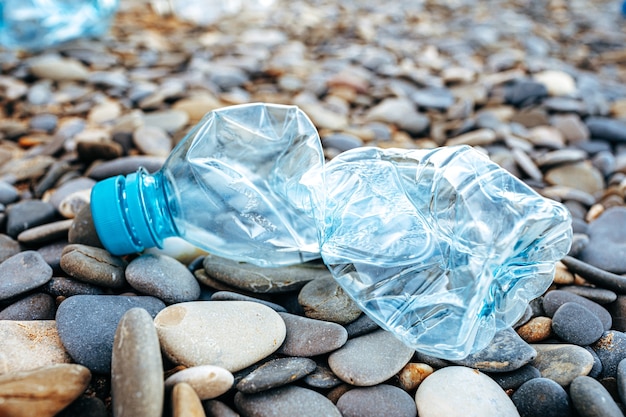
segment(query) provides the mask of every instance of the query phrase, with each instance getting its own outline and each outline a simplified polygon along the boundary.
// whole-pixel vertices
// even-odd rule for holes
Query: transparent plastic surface
[[[338,282],[368,315],[384,328],[389,329],[408,345],[422,352],[446,359],[459,359],[486,346],[498,329],[512,325],[523,313],[529,301],[543,293],[552,282],[555,264],[568,252],[571,242],[571,221],[568,211],[560,204],[542,197],[506,171],[472,148],[463,146],[424,150],[362,148],[344,152],[325,166],[325,184],[312,188],[317,204],[315,213],[320,231],[321,256]]]
[[[295,106],[253,104],[230,107],[209,113],[186,137],[171,154],[161,170],[169,207],[176,230],[181,237],[217,255],[260,265],[283,265],[304,262],[320,257],[316,226],[311,215],[309,188],[314,183],[323,184],[323,153],[316,129],[306,115]]]
[[[118,0],[2,0],[0,4],[0,45],[13,49],[42,50],[51,46],[74,39],[102,35],[108,28],[118,6]]]

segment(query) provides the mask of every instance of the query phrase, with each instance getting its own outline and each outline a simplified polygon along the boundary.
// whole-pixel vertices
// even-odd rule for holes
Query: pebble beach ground
[[[81,40],[34,54],[0,50],[0,416],[186,416],[231,417],[296,416],[393,417],[624,416],[626,391],[626,24],[617,1],[450,0],[446,1],[278,1],[268,8],[252,7],[202,26],[157,14],[146,2],[123,1],[109,33],[99,40]],[[156,171],[175,144],[206,112],[226,105],[259,101],[299,105],[317,126],[328,159],[357,146],[424,148],[462,144],[474,146],[543,195],[564,203],[573,216],[574,243],[569,254],[558,264],[552,287],[532,303],[518,324],[498,333],[489,347],[460,361],[449,362],[415,352],[369,321],[323,268],[311,265],[262,270],[205,254],[180,242],[121,259],[102,249],[89,216],[89,191],[97,180],[146,168]]]

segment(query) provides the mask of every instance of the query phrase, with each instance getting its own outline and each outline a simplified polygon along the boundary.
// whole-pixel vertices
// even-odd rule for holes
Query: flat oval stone
[[[473,369],[461,366],[450,366],[436,371],[424,380],[417,390],[415,397],[419,417],[465,417],[470,416],[493,417],[519,417],[519,414],[513,403],[496,382],[481,372]]]
[[[585,376],[580,376],[573,381],[569,389],[570,395],[574,406],[579,415],[586,417],[624,417],[620,408],[613,399],[611,395],[601,383],[591,377]]]
[[[101,286],[113,288],[120,288],[126,284],[125,274],[124,271],[128,263],[121,258],[112,255],[107,251],[103,249],[79,244],[69,244],[64,249],[61,258],[60,266],[68,275],[81,281]]]
[[[398,380],[400,387],[406,391],[414,391],[424,379],[434,372],[434,370],[430,365],[423,363],[415,363],[411,362],[406,365],[403,368],[398,374]]]
[[[626,360],[622,360],[618,365],[616,377],[617,381],[618,394],[623,404],[626,397]]]
[[[601,173],[587,161],[578,163],[562,165],[551,169],[546,172],[544,177],[545,181],[552,185],[566,186],[592,194],[604,190],[604,180]]]
[[[484,372],[508,372],[519,368],[529,363],[535,358],[537,353],[532,347],[522,340],[516,332],[510,328],[506,328],[497,332],[488,346],[481,351],[468,355],[465,359],[452,361],[452,363],[469,367],[480,370]]]
[[[7,214],[6,233],[11,237],[15,238],[22,232],[30,228],[44,224],[54,220],[57,214],[55,207],[50,203],[39,200],[25,200],[11,205],[7,207]]]
[[[115,335],[118,324],[126,312],[132,308],[137,307],[145,309],[153,317],[166,306],[162,302],[154,297],[138,296],[84,295],[77,295],[68,298],[61,303],[57,310],[56,319],[59,336],[66,350],[76,362],[85,366],[94,372],[101,373],[109,373],[111,368],[111,360]]]
[[[584,121],[588,128],[593,139],[599,139],[614,142],[626,142],[626,124],[621,120],[604,117],[589,117]]]
[[[276,312],[262,304],[242,301],[197,301],[172,305],[160,312],[155,319],[155,323],[163,351],[172,362],[187,366],[212,365],[220,366],[232,372],[240,370],[268,356],[279,348],[285,338],[286,330],[284,322]]]
[[[45,243],[67,238],[68,232],[73,222],[70,218],[69,220],[63,220],[49,223],[28,229],[20,233],[17,237],[18,241],[26,245],[33,245]]]
[[[334,388],[343,383],[326,365],[318,363],[316,369],[311,373],[304,377],[304,382],[309,386],[314,388],[327,389]]]
[[[181,370],[168,377],[165,381],[165,389],[172,388],[180,383],[184,383],[188,384],[194,389],[200,400],[213,399],[223,394],[232,388],[234,380],[232,373],[222,367],[211,365],[202,365]]]
[[[88,386],[91,378],[91,374],[88,369],[80,365],[72,364],[58,364],[32,370],[0,375],[0,415],[15,417],[53,417],[82,394]]]
[[[61,296],[67,298],[76,295],[103,295],[104,293],[103,289],[97,286],[75,280],[70,278],[62,277],[54,277],[43,287],[44,291],[55,297]]]
[[[569,302],[574,302],[579,304],[586,308],[593,313],[599,318],[603,325],[604,330],[610,329],[612,325],[612,318],[609,312],[602,306],[590,300],[570,292],[559,290],[553,290],[545,294],[542,300],[542,305],[545,312],[548,316],[552,317],[560,306]]]
[[[277,352],[290,356],[297,356],[306,357],[315,356],[331,352],[341,347],[346,343],[348,336],[346,329],[340,325],[335,323],[307,318],[293,314],[285,313],[279,313],[286,326],[286,337],[284,342]]]
[[[71,359],[61,342],[58,334],[55,321],[51,320],[17,321],[9,320],[0,320],[0,374],[31,370],[36,368],[55,364],[70,363]]]
[[[153,322],[152,316],[143,308],[132,308],[124,313],[117,327],[114,339],[111,361],[111,389],[113,414],[117,416],[151,416],[158,417],[162,415],[164,393],[163,370],[162,358],[157,334]]]
[[[42,293],[36,293],[25,297],[4,308],[0,313],[0,320],[53,320],[55,315],[56,309],[55,301],[50,295]]]
[[[183,381],[174,386],[172,393],[172,400],[171,404],[172,410],[172,415],[176,417],[180,416],[199,417],[204,416],[204,410],[201,401],[193,387]]]
[[[308,282],[321,277],[331,277],[330,272],[325,268],[321,268],[298,266],[278,267],[274,268],[260,267],[250,264],[242,263],[211,255],[207,255],[202,263],[208,276],[237,288],[257,293],[274,293],[287,292],[299,289]]]
[[[11,237],[4,234],[0,234],[0,263],[11,257],[15,255],[21,251],[21,247],[19,243]]]
[[[566,342],[581,346],[588,345],[598,340],[602,335],[604,331],[603,324],[597,316],[585,307],[575,302],[569,302],[560,306],[553,315],[552,326],[555,334],[560,338]]]
[[[547,417],[570,417],[572,412],[570,401],[568,394],[563,387],[551,380],[546,378],[536,378],[528,381],[521,385],[514,393],[511,398],[517,409],[522,417],[538,416]]]
[[[303,378],[314,371],[317,365],[313,360],[306,358],[300,358],[292,357],[290,358],[283,358],[275,359],[265,363],[252,371],[237,383],[236,388],[241,392],[248,394],[252,394],[282,386]]]
[[[592,355],[582,347],[574,345],[564,344],[537,344],[532,346],[537,350],[537,356],[532,364],[535,367],[540,371],[542,377],[551,379],[564,387],[568,386],[576,377],[581,376],[588,375],[594,365],[594,361]]]
[[[376,323],[368,316],[365,314],[363,314],[355,320],[349,323],[344,326],[348,334],[348,338],[353,338],[359,336],[369,333],[375,330],[381,330],[380,326]]]
[[[239,392],[235,395],[235,404],[240,413],[244,416],[249,417],[317,417],[321,416],[330,417],[342,417],[342,414],[332,402],[321,394],[313,390],[291,385],[266,391],[256,394],[246,394]]]
[[[599,340],[590,347],[592,348],[598,356],[602,364],[602,370],[599,376],[600,378],[615,377],[617,372],[617,368],[620,362],[626,358],[626,334],[614,330],[610,330],[605,332]]]
[[[87,175],[96,180],[100,180],[117,175],[126,175],[135,172],[141,167],[143,167],[151,173],[160,169],[165,161],[165,158],[161,156],[158,157],[154,156],[138,155],[140,156],[131,156],[121,157],[110,161],[102,162],[90,169]]]
[[[168,156],[172,149],[172,140],[165,130],[159,127],[153,126],[142,126],[137,128],[133,134],[133,141],[136,147],[144,154],[152,156],[163,157]]]
[[[381,416],[390,417],[415,417],[417,414],[416,404],[412,397],[405,391],[397,387],[385,384],[381,384],[373,387],[353,388],[341,396],[336,404],[343,417],[377,417]]]
[[[128,283],[135,289],[144,294],[154,296],[169,304],[177,303],[196,300],[200,295],[200,286],[193,274],[185,265],[173,258],[165,255],[155,254],[144,254],[132,260],[125,269],[125,276]]]
[[[617,294],[613,291],[607,289],[595,287],[591,287],[576,285],[559,286],[559,290],[564,291],[571,292],[575,294],[588,299],[597,303],[601,305],[608,304],[614,302],[617,298]]]
[[[528,343],[536,343],[548,339],[552,333],[552,319],[539,316],[541,317],[534,317],[524,324],[516,329],[516,331],[521,338]]]
[[[301,290],[298,296],[298,302],[303,307],[305,315],[310,318],[344,324],[350,323],[358,318],[362,313],[358,306],[339,285],[333,277],[325,277],[316,279],[307,283]]]
[[[531,365],[526,365],[514,371],[501,373],[495,373],[487,374],[504,390],[515,390],[524,383],[534,378],[540,378],[541,374],[538,369]]]
[[[58,81],[79,81],[86,80],[89,74],[89,70],[79,61],[71,58],[64,58],[58,55],[46,55],[33,61],[30,66],[30,70],[36,77]]]
[[[626,240],[623,238],[626,233],[626,207],[618,207],[609,208],[605,211],[597,218],[589,224],[588,233],[590,241],[580,254],[581,260],[601,269],[618,274],[622,274],[626,273]]]
[[[385,381],[399,372],[409,361],[415,351],[407,346],[389,332],[380,330],[350,340],[341,348],[330,354],[328,363],[332,371],[341,379],[350,384],[358,386],[371,386]]]
[[[88,204],[80,209],[74,218],[68,233],[68,243],[81,244],[94,247],[102,248],[103,246],[97,234],[93,221],[90,205]]]
[[[52,269],[38,252],[34,251],[25,251],[14,255],[0,264],[0,300],[4,300],[29,291],[45,284],[51,279],[53,273]]]

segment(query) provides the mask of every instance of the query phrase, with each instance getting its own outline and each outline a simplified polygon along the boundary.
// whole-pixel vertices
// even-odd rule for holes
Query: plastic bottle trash
[[[2,0],[0,4],[0,45],[12,49],[21,49],[37,51],[71,40],[84,37],[99,36],[106,32],[118,6],[118,0]]]
[[[281,266],[321,257],[339,284],[373,320],[416,350],[444,359],[459,359],[486,346],[497,330],[512,325],[523,314],[528,302],[543,293],[551,283],[556,262],[568,252],[571,242],[571,218],[563,205],[544,198],[476,150],[466,146],[421,150],[362,148],[347,151],[325,164],[317,131],[304,113],[292,106],[252,104],[224,108],[208,114],[177,146],[160,171],[151,175],[145,171],[104,180],[93,187],[91,204],[95,227],[106,249],[118,255],[140,251],[145,247],[157,245],[167,236],[180,236],[216,255],[264,266]]]

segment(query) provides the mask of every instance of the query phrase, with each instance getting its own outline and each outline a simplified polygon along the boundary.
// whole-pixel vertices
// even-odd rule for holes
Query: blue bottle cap
[[[106,179],[97,183],[93,188],[91,194],[91,208],[94,225],[101,242],[110,253],[116,255],[124,255],[139,252],[148,247],[159,246],[158,241],[155,237],[146,216],[139,186],[140,177],[137,173],[126,176],[119,176]]]

